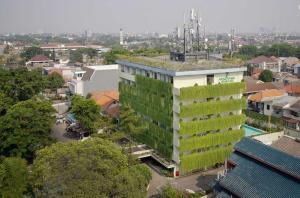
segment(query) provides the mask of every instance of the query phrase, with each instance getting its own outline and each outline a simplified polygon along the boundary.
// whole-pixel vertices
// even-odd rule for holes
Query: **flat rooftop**
[[[170,60],[169,56],[148,57],[136,56],[119,56],[118,60],[119,64],[121,62],[127,62],[157,68],[170,71],[178,72],[189,71],[210,70],[222,69],[237,68],[245,68],[242,66],[243,62],[236,60],[238,61],[227,61],[205,60],[198,60],[182,62],[172,61]]]

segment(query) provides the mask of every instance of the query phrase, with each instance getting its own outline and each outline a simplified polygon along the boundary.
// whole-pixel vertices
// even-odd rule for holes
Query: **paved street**
[[[194,191],[207,190],[211,188],[210,185],[218,175],[216,174],[224,168],[220,168],[211,170],[205,172],[201,172],[191,175],[174,179],[175,178],[168,178],[160,174],[155,170],[150,167],[149,168],[152,174],[152,178],[148,192],[148,197],[153,197],[157,194],[159,189],[168,184],[169,184],[178,189],[182,191],[186,190],[184,189],[189,189]]]
[[[61,142],[65,142],[73,140],[77,140],[75,139],[77,138],[69,136],[66,131],[66,126],[63,122],[62,124],[57,124],[57,125],[55,124],[52,129],[52,137],[56,138],[57,140]]]

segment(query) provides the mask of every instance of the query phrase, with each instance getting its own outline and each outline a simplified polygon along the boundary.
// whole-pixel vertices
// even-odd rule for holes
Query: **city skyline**
[[[184,12],[187,16],[189,11],[192,7],[198,12],[200,12],[208,32],[229,32],[231,28],[235,28],[239,32],[258,32],[262,27],[277,32],[300,32],[300,26],[298,26],[300,18],[300,13],[298,6],[300,2],[296,0],[283,1],[277,0],[265,0],[262,2],[258,0],[223,0],[225,1],[214,0],[208,2],[204,0],[173,1],[169,0],[164,1],[154,0],[150,2],[143,0],[131,0],[127,1],[113,0],[109,1],[97,0],[90,0],[86,1],[80,0],[68,0],[60,1],[56,0],[48,1],[29,0],[25,1],[15,0],[0,0],[0,22],[1,24],[0,33],[61,33],[70,32],[78,33],[87,30],[92,32],[111,33],[119,32],[119,28],[123,28],[127,32],[172,32],[176,26],[182,27]]]

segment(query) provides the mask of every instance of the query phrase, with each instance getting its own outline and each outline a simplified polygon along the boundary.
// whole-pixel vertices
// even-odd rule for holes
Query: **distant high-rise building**
[[[120,45],[123,46],[124,44],[123,30],[121,27],[120,32]]]

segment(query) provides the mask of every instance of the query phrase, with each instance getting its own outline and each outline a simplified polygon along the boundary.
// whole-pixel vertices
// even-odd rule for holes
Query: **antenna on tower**
[[[183,32],[184,36],[183,34],[184,41],[183,45],[184,43],[184,50],[183,48],[184,52],[184,56],[185,58],[186,50],[186,29],[185,24],[186,26],[185,21],[185,12],[184,15],[184,22],[183,29],[184,31]]]
[[[197,42],[198,50],[197,48],[198,52],[200,52],[200,24],[201,26],[200,22],[199,15],[198,13],[197,20]]]

